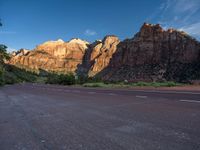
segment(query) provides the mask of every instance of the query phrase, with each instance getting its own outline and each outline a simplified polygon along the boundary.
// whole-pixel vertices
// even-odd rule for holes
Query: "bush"
[[[59,76],[58,80],[59,78],[58,82],[59,81],[58,83],[64,85],[71,85],[75,84],[75,78],[73,74],[68,74],[64,75],[66,74],[63,74],[59,75]]]
[[[138,83],[134,83],[131,85],[136,86],[150,86],[150,83],[144,82],[136,82]]]
[[[4,71],[2,67],[0,65],[0,86],[4,84],[5,83],[4,80]]]
[[[3,63],[4,58],[5,59],[9,59],[10,58],[8,53],[7,52],[6,48],[7,50],[7,46],[0,44],[0,63]]]
[[[5,75],[5,80],[7,84],[9,84],[22,82],[26,81],[24,82],[35,82],[37,78],[37,74],[35,74],[31,72],[24,70],[26,69],[21,69],[14,66],[8,65],[6,65],[5,68],[6,69],[5,73],[4,77]]]
[[[89,81],[88,77],[83,75],[79,75],[77,80],[76,83],[77,84],[81,84],[81,85],[88,82]]]
[[[183,85],[183,84],[172,82],[174,81],[170,81],[168,82],[140,82],[125,84],[123,82],[113,83],[105,82],[107,83],[103,82],[92,82],[84,83],[83,86],[86,87],[102,87],[107,88],[105,87],[111,88],[109,87],[121,88],[125,88],[138,87],[136,86],[142,87],[146,86],[153,87],[170,87]]]
[[[172,82],[174,81],[169,81],[167,82],[142,82],[132,83],[131,86],[146,86],[161,87],[168,87],[179,86],[183,84]]]
[[[67,85],[71,85],[75,84],[75,79],[74,75],[70,73],[68,74],[53,74],[55,73],[51,74],[48,75],[46,83],[51,84],[56,84]]]
[[[98,83],[84,83],[83,86],[86,87],[107,87],[108,85],[101,82],[96,82]]]

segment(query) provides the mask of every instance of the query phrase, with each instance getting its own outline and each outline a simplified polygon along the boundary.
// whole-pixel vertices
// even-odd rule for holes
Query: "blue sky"
[[[137,1],[131,0],[0,0],[0,17],[4,26],[0,28],[0,43],[5,44],[8,46],[10,50],[23,48],[32,49],[37,45],[49,40],[53,40],[62,39],[66,41],[70,40],[72,38],[80,38],[92,42],[97,39],[101,39],[106,35],[117,35],[121,40],[133,37],[140,27],[144,22],[155,23],[160,23],[165,28],[171,27],[188,32],[190,34],[200,40],[200,0],[141,0]]]

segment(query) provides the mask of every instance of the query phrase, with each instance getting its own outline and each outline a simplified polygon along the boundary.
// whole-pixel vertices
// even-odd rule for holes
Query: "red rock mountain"
[[[109,80],[125,80],[125,79],[134,81],[139,80],[153,81],[160,80],[173,80],[182,81],[191,78],[191,79],[200,78],[200,43],[183,32],[178,31],[173,29],[164,30],[158,25],[145,24],[141,28],[139,32],[133,38],[124,41],[119,44],[117,50],[112,59],[109,65],[103,75],[104,79]]]
[[[101,41],[97,41],[91,44],[85,41],[78,39],[74,39],[68,42],[65,42],[61,40],[55,41],[51,41],[41,44],[31,51],[22,50],[14,54],[10,61],[10,64],[23,68],[36,71],[40,69],[48,71],[63,72],[65,73],[70,72],[87,75],[91,77],[100,77],[106,80],[125,80],[136,81],[140,80],[144,81],[169,80],[183,81],[187,80],[200,78],[200,43],[185,33],[173,29],[163,30],[160,25],[154,25],[145,23],[140,30],[132,39],[128,39],[121,42],[119,40],[116,36],[107,36]]]

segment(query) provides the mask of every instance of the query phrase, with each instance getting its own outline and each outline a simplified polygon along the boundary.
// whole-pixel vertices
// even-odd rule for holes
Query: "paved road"
[[[22,85],[13,85],[0,88],[0,150],[200,150],[200,93],[196,92],[172,91],[130,90],[117,90],[76,88],[48,85],[42,85],[24,84]]]

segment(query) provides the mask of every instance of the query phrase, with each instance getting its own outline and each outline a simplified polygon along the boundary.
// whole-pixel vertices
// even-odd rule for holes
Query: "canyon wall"
[[[132,38],[120,42],[119,38],[115,36],[106,36],[102,41],[98,40],[91,44],[88,42],[78,39],[73,39],[67,42],[61,40],[55,41],[49,41],[37,46],[34,50],[29,51],[24,49],[12,54],[12,57],[9,63],[18,67],[36,71],[43,70],[50,72],[59,72],[66,73],[71,72],[75,74],[101,78],[105,80],[116,81],[121,81],[126,80],[134,82],[135,81],[161,81],[168,80],[183,81],[196,79],[200,79],[200,43],[196,40],[184,32],[171,29],[165,30],[158,24],[155,25],[144,23],[139,32]]]

